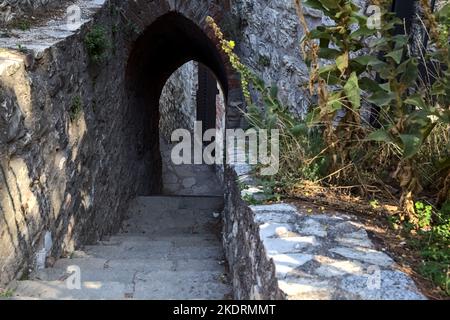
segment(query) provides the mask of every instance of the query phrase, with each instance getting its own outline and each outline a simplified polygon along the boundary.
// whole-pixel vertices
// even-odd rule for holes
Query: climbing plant
[[[440,72],[432,76],[437,80],[430,86],[425,86],[420,76],[420,58],[412,54],[408,34],[395,34],[394,29],[403,23],[392,14],[385,13],[380,28],[368,28],[367,17],[359,13],[360,9],[350,0],[306,0],[305,4],[320,11],[335,22],[330,25],[321,26],[309,31],[304,23],[306,37],[303,41],[304,55],[310,67],[310,90],[319,97],[317,106],[313,108],[310,117],[313,122],[323,123],[325,140],[329,146],[334,166],[329,169],[336,172],[356,160],[353,154],[362,154],[356,150],[362,147],[367,150],[367,141],[373,141],[392,146],[398,156],[396,168],[392,174],[402,189],[401,203],[410,221],[417,225],[417,218],[414,206],[414,196],[422,191],[417,160],[421,158],[421,151],[436,128],[442,129],[441,133],[446,136],[449,122],[449,107],[448,98],[449,82],[448,20],[450,4],[445,6],[435,14],[432,14],[427,1],[420,1],[424,6],[425,21],[431,36],[431,51],[421,47],[423,61],[431,61]],[[368,122],[361,119],[361,108],[365,103],[381,107],[375,127],[382,127],[376,130]],[[448,175],[449,154],[445,150],[448,146],[441,144],[439,152],[444,159],[435,159],[435,171],[441,171]],[[295,1],[302,21],[302,5],[300,1]],[[326,61],[321,67],[316,66],[320,58]]]
[[[284,194],[292,195],[297,184],[309,180],[324,186],[344,187],[366,197],[381,193],[390,199],[397,199],[401,209],[398,216],[389,216],[389,220],[396,221],[410,232],[423,258],[422,272],[448,292],[449,267],[450,165],[450,65],[449,45],[450,4],[445,4],[433,13],[428,0],[418,0],[421,14],[418,19],[428,39],[427,47],[401,30],[405,30],[404,22],[388,11],[392,1],[372,0],[371,4],[378,5],[381,10],[381,23],[375,27],[352,0],[293,0],[305,35],[301,43],[301,51],[310,73],[308,89],[317,102],[311,105],[305,118],[297,119],[279,100],[276,86],[266,84],[241,62],[234,52],[235,42],[226,40],[212,18],[207,18],[232,65],[242,75],[242,85],[248,106],[246,115],[251,125],[258,128],[277,128],[281,130],[280,152],[280,171],[274,180],[282,181],[277,187],[282,188]],[[329,22],[310,29],[303,14],[303,5],[319,10],[328,18]],[[259,92],[259,99],[253,99],[252,90]]]

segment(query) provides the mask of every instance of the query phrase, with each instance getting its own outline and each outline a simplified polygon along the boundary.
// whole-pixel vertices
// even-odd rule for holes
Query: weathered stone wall
[[[49,10],[67,3],[68,5],[76,0],[0,0],[0,26],[6,24],[14,19],[19,18],[26,14],[32,14],[41,13],[46,10]]]
[[[187,129],[193,133],[196,117],[196,98],[198,87],[198,64],[192,61],[185,64],[172,74],[165,86],[161,95],[160,102],[160,127],[161,137],[166,141],[170,143],[172,132],[177,129]]]
[[[214,40],[205,23],[206,14],[212,15],[219,21],[222,10],[218,1],[201,0],[189,2],[157,1],[108,1],[100,10],[94,9],[104,1],[80,1],[83,10],[88,9],[95,13],[94,18],[74,33],[66,31],[64,16],[60,22],[28,31],[17,31],[16,35],[0,39],[0,52],[0,212],[0,283],[4,283],[27,272],[36,260],[36,254],[43,248],[44,236],[48,230],[52,234],[53,244],[49,253],[56,258],[84,244],[91,243],[116,230],[122,220],[129,199],[137,195],[157,193],[161,187],[161,164],[157,126],[159,113],[151,107],[158,95],[159,85],[167,80],[163,76],[179,61],[196,55],[212,68],[219,69]],[[172,47],[177,42],[171,41],[162,45],[162,49],[151,49],[159,43],[138,41],[145,30],[159,17],[170,12],[181,12],[183,24],[193,23],[190,35],[185,33],[182,41],[198,41],[193,47]],[[110,44],[101,63],[94,63],[85,49],[84,40],[92,27],[102,25]],[[239,91],[235,76],[229,73],[228,93],[231,102],[239,98]],[[141,46],[137,51],[152,54],[154,58],[146,60],[138,59],[132,54],[139,42]],[[157,78],[155,73],[142,73],[143,68],[151,68],[160,67]],[[180,21],[176,15],[170,14],[169,21]],[[183,52],[200,47],[204,45],[203,50]],[[172,31],[172,37],[181,35]],[[132,72],[139,71],[139,78]],[[145,92],[136,93],[136,88]]]
[[[126,92],[123,86],[127,59],[127,51],[116,51],[114,58],[105,60],[100,67],[92,65],[86,52],[80,45],[88,29],[84,27],[81,32],[45,51],[42,57],[33,61],[28,66],[23,54],[12,57],[2,53],[1,92],[1,103],[4,107],[0,119],[2,134],[0,138],[0,217],[0,243],[1,263],[0,282],[9,281],[24,266],[33,264],[36,252],[42,248],[42,239],[45,231],[50,231],[54,240],[52,254],[57,256],[64,252],[69,252],[79,245],[98,240],[102,235],[116,230],[126,209],[127,201],[136,194],[155,191],[159,188],[157,176],[152,175],[151,147],[142,140],[146,116],[128,105]],[[106,26],[111,23],[109,15],[102,11],[96,20]],[[123,46],[123,39],[119,36],[115,40],[119,48]]]
[[[309,73],[301,53],[300,43],[304,33],[296,13],[293,0],[235,0],[232,7],[233,12],[242,28],[238,35],[238,52],[243,61],[263,79],[267,86],[276,85],[279,90],[279,98],[291,111],[295,115],[304,116],[311,102],[311,98],[307,89]],[[304,6],[305,19],[311,29],[319,25],[330,22],[324,17],[320,11]],[[363,11],[368,0],[357,0]]]
[[[279,288],[276,274],[275,265],[272,260],[268,258],[262,241],[259,232],[260,226],[255,219],[255,215],[246,202],[242,200],[239,185],[239,181],[245,180],[245,175],[239,175],[240,168],[226,166],[225,170],[218,174],[224,179],[225,185],[225,207],[223,217],[223,243],[230,269],[234,292],[234,299],[255,300],[277,300],[284,299],[285,295]]]

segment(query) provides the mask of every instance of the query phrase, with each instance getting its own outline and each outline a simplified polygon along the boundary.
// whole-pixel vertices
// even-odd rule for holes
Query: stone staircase
[[[228,282],[225,263],[219,234],[221,221],[218,213],[223,209],[223,197],[192,196],[160,196],[156,197],[140,197],[131,202],[127,218],[120,233],[91,246],[85,246],[83,250],[75,252],[70,257],[56,261],[53,267],[35,273],[30,280],[16,282],[13,299],[192,299],[209,299],[218,300],[231,298],[231,288]],[[74,283],[77,272],[71,274],[67,271],[75,268],[80,271],[81,289],[72,289],[67,283]]]

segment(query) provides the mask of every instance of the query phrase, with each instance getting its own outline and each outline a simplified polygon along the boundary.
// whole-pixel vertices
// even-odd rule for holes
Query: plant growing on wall
[[[310,118],[324,126],[325,139],[330,147],[331,155],[334,161],[334,166],[331,170],[341,170],[353,160],[349,155],[362,145],[356,142],[365,141],[373,141],[392,145],[398,152],[399,160],[393,176],[402,189],[401,203],[411,222],[417,225],[417,219],[414,207],[414,198],[422,189],[418,174],[417,159],[423,146],[436,127],[442,127],[449,119],[447,95],[448,85],[448,42],[442,41],[442,35],[437,31],[431,39],[436,46],[436,50],[424,52],[426,59],[439,63],[442,74],[435,75],[437,80],[431,88],[421,85],[419,80],[419,59],[410,53],[409,36],[404,34],[394,35],[393,29],[403,22],[389,14],[384,14],[384,21],[380,30],[367,28],[367,18],[358,13],[360,9],[348,0],[306,0],[305,4],[321,11],[335,23],[328,26],[320,26],[313,30],[305,30],[305,56],[311,68],[311,87],[319,96],[319,103],[312,111]],[[371,103],[381,108],[377,125],[382,128],[376,131],[367,123],[363,123],[360,111],[363,102]],[[446,24],[449,4],[437,13],[438,20],[428,10],[427,21],[431,30],[440,30],[438,21]],[[319,68],[311,62],[317,63],[317,58],[334,61]],[[369,53],[359,54],[369,41]],[[301,1],[296,1],[301,16],[302,12]],[[368,95],[364,102],[361,98],[362,91]]]
[[[80,96],[76,96],[72,99],[72,103],[70,107],[69,114],[69,115],[71,122],[77,121],[83,110],[83,108],[82,101]]]
[[[305,120],[297,119],[280,103],[276,86],[268,86],[243,64],[234,52],[234,42],[226,40],[212,19],[208,19],[232,65],[242,75],[242,85],[248,106],[246,115],[251,125],[258,128],[280,128],[280,174],[268,185],[295,197],[297,182],[311,179],[315,184],[332,185],[342,189],[361,188],[365,197],[374,189],[379,193],[386,191],[387,196],[398,200],[403,209],[399,216],[388,216],[389,220],[411,234],[423,259],[422,272],[448,292],[449,230],[450,145],[449,66],[448,36],[450,4],[446,5],[434,14],[423,0],[423,23],[429,31],[430,49],[421,47],[418,54],[413,49],[409,35],[393,33],[403,22],[387,12],[389,1],[373,0],[375,4],[382,5],[385,13],[380,29],[369,28],[368,20],[351,0],[307,0],[303,3],[321,11],[333,22],[310,31],[303,14],[302,0],[293,0],[306,35],[300,47],[310,68],[309,90],[317,99]],[[379,110],[374,124],[363,114],[372,109]],[[259,101],[253,101],[252,88],[259,92]],[[378,208],[378,201],[372,199],[371,204]],[[434,81],[424,79],[423,68],[426,75]],[[415,201],[422,197],[428,201]],[[273,185],[275,179],[282,183]],[[424,187],[428,189],[426,193],[421,192]],[[434,199],[436,206],[430,204]]]
[[[108,49],[110,48],[110,42],[109,42],[106,30],[100,26],[94,26],[86,35],[84,39],[84,43],[89,56],[90,60],[95,63],[100,63],[106,58]]]
[[[232,67],[240,73],[243,92],[247,103],[247,111],[242,110],[251,127],[262,129],[278,129],[280,133],[280,169],[277,175],[272,179],[286,188],[291,182],[304,177],[308,177],[314,179],[319,177],[326,161],[319,152],[323,149],[322,139],[315,130],[309,130],[304,122],[292,116],[287,107],[282,104],[278,97],[278,88],[274,85],[268,86],[255,74],[245,65],[241,61],[234,51],[235,43],[225,39],[223,34],[218,26],[212,18],[208,16],[207,21],[214,31],[216,36],[219,40],[223,51],[228,55]],[[259,99],[254,100],[250,92],[253,89],[259,93]],[[264,105],[262,109],[260,105],[260,101]],[[278,186],[274,182],[274,189]]]

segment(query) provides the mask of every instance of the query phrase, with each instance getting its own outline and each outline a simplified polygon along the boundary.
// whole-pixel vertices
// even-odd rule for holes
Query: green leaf
[[[412,157],[418,153],[422,144],[422,140],[419,136],[411,134],[402,134],[401,133],[400,138],[403,144],[403,157],[404,159],[408,159]]]
[[[404,69],[402,76],[401,74],[400,80],[404,85],[408,86],[413,85],[416,81],[418,77],[418,63],[417,59],[413,58],[406,61],[400,66],[399,67],[399,69],[403,69],[401,66],[404,65]]]
[[[369,102],[374,104],[378,106],[384,106],[389,105],[391,101],[395,98],[395,95],[392,93],[382,92],[378,91],[380,92],[376,92],[370,97],[368,99]]]
[[[348,68],[349,64],[349,57],[348,53],[345,53],[340,56],[336,58],[336,65],[339,70],[342,73]]]
[[[393,143],[394,141],[393,137],[392,136],[387,130],[383,129],[380,129],[371,133],[367,136],[366,140],[371,141],[383,142],[388,143]]]
[[[303,123],[295,125],[293,128],[290,129],[290,130],[293,135],[297,137],[304,135],[306,135],[308,131],[308,127]]]
[[[403,51],[403,49],[406,44],[408,44],[409,38],[408,36],[404,35],[397,35],[393,37],[392,36],[392,41],[396,42],[395,43],[395,48],[402,48]]]
[[[439,20],[442,24],[448,24],[450,20],[450,4],[446,4],[441,8],[437,14],[437,16]]]
[[[319,108],[313,108],[307,115],[305,121],[308,125],[308,126],[312,126],[317,123],[319,123],[321,118],[320,116],[320,112]]]
[[[321,76],[325,74],[330,73],[336,71],[336,65],[332,64],[333,65],[327,65],[320,68],[319,71],[318,71]]]
[[[327,48],[320,48],[319,53],[319,58],[332,60],[333,59],[337,59],[335,58],[342,54],[341,51],[335,49]]]
[[[390,93],[391,91],[390,87],[390,83],[389,82],[385,82],[387,83],[380,84],[380,88],[385,91]]]
[[[365,56],[360,56],[351,60],[365,66],[377,64],[382,63],[377,57],[368,55],[363,55]]]
[[[304,4],[309,7],[315,9],[322,10],[320,11],[325,11],[325,9],[321,2],[318,0],[307,0],[303,2],[305,3]]]
[[[322,4],[325,7],[329,9],[335,9],[339,8],[339,0],[319,0]]]
[[[389,57],[393,59],[397,64],[400,64],[403,56],[403,52],[404,52],[403,48],[389,53],[385,55],[385,57]]]
[[[276,85],[272,85],[272,87],[270,89],[270,97],[275,100],[276,99],[278,99],[278,87]]]
[[[427,108],[425,103],[422,97],[418,94],[414,94],[404,101],[404,103],[408,105],[412,105],[418,107],[422,109],[426,109]]]
[[[379,83],[372,79],[367,77],[364,77],[359,80],[359,85],[361,89],[367,91],[372,92],[381,91],[381,89]]]
[[[322,28],[318,27],[317,28],[310,31],[309,35],[309,39],[331,39],[332,36],[330,32],[325,31],[327,30],[322,30]]]
[[[327,101],[327,112],[332,113],[338,110],[342,109],[343,104],[342,101],[342,96],[341,91],[337,91],[337,92],[330,94],[330,95]]]
[[[361,93],[358,82],[358,78],[355,72],[353,72],[344,87],[344,91],[347,97],[347,98],[351,104],[353,109],[359,109],[361,105],[361,97],[360,95]]]
[[[367,28],[367,23],[362,24],[361,22],[360,24],[360,28],[350,34],[350,38],[354,40],[359,40],[360,37],[369,37],[375,34],[376,34],[377,30],[375,29],[371,29]]]

